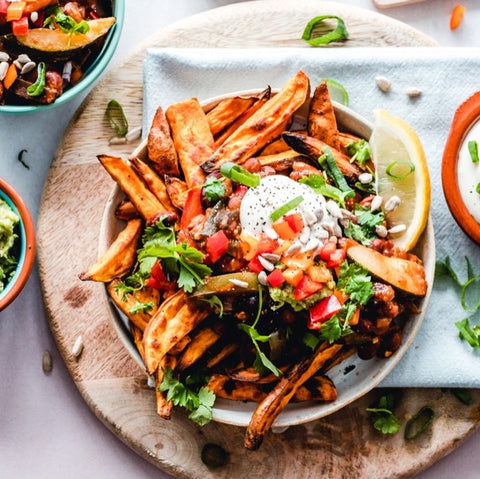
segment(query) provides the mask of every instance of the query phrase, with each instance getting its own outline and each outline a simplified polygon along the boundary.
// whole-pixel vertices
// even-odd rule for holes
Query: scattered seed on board
[[[72,348],[72,354],[75,358],[79,358],[83,350],[84,345],[83,342],[82,336],[78,336]]]
[[[140,126],[130,130],[126,135],[125,137],[128,142],[136,140],[141,137],[142,129],[142,127]]]
[[[127,139],[124,137],[119,137],[115,136],[111,138],[110,137],[109,144],[112,145],[123,144],[127,143]]]
[[[382,91],[386,93],[386,92],[390,91],[391,87],[391,82],[387,77],[383,76],[377,76],[375,79],[376,84],[378,88]]]
[[[43,354],[42,361],[42,368],[45,373],[49,373],[52,371],[53,367],[53,363],[52,356],[49,350],[45,350]]]
[[[414,98],[418,97],[422,94],[422,90],[416,87],[410,87],[406,89],[406,93],[410,98]]]

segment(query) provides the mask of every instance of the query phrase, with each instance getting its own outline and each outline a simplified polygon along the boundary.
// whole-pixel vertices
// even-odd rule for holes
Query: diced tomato
[[[327,267],[331,268],[335,268],[339,266],[345,260],[346,256],[346,250],[344,249],[337,249],[330,257],[330,258],[327,262]]]
[[[335,243],[331,241],[327,241],[323,246],[320,251],[320,257],[323,261],[327,261],[330,260],[331,255],[336,251],[336,243]]]
[[[22,36],[27,35],[29,27],[28,17],[25,16],[18,20],[13,20],[11,23],[12,33],[16,36]]]
[[[153,266],[151,270],[150,277],[146,280],[146,285],[154,289],[165,291],[171,288],[170,283],[167,278],[159,261],[157,261]]]
[[[284,219],[290,227],[295,233],[299,233],[303,229],[304,225],[303,220],[301,213],[296,213],[285,216]]]
[[[280,221],[282,222],[272,224],[272,227],[279,236],[281,238],[285,240],[294,239],[297,235],[289,225],[286,221]]]
[[[263,235],[260,239],[257,245],[257,254],[270,253],[272,253],[279,245],[277,241]]]
[[[8,3],[7,0],[0,0],[0,15],[5,15],[7,14],[7,10],[9,5],[9,1]]]
[[[252,271],[258,274],[262,271],[264,270],[264,269],[260,262],[257,255],[248,263],[248,268]]]
[[[333,294],[323,299],[312,307],[309,311],[310,315],[307,325],[307,328],[316,330],[320,329],[322,324],[328,320],[336,314],[341,310],[342,306],[340,302],[336,296]]]
[[[180,224],[181,229],[188,229],[191,222],[195,217],[204,213],[201,203],[201,188],[197,188],[193,187],[195,188],[190,189],[188,193]]]
[[[281,270],[277,268],[276,268],[267,276],[267,280],[269,284],[273,287],[278,287],[282,285],[285,281],[285,277],[283,275]]]
[[[222,230],[219,231],[207,238],[206,245],[206,250],[209,256],[211,261],[214,263],[227,252],[229,244],[229,239]]]
[[[303,277],[298,284],[294,291],[294,296],[296,300],[301,301],[305,299],[323,289],[324,284],[314,281],[308,276],[303,276]]]

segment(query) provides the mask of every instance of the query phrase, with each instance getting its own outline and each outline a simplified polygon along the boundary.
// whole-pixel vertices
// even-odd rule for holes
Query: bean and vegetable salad
[[[280,412],[291,402],[310,401],[329,402],[337,399],[337,391],[327,372],[354,353],[363,359],[391,357],[401,345],[403,325],[417,311],[416,300],[426,295],[427,287],[422,261],[414,254],[397,249],[391,240],[384,202],[375,192],[375,170],[367,140],[339,130],[325,80],[318,85],[310,99],[310,79],[301,70],[275,95],[269,88],[255,95],[226,98],[206,113],[195,97],[157,110],[148,137],[144,158],[133,157],[127,160],[103,154],[97,158],[126,195],[116,208],[115,217],[127,223],[107,250],[79,279],[105,282],[111,299],[128,319],[132,335],[150,377],[156,382],[157,414],[169,419],[173,405],[186,407],[192,420],[205,425],[211,418],[215,398],[258,402],[245,435],[245,448],[256,449]],[[292,117],[303,104],[309,105],[306,128],[292,131]],[[389,208],[398,207],[399,198],[389,204]]]
[[[79,82],[86,71],[100,53],[106,35],[115,22],[112,12],[111,2],[106,0],[80,0],[76,1],[56,0],[28,0],[22,1],[0,0],[0,105],[51,104],[64,92]]]

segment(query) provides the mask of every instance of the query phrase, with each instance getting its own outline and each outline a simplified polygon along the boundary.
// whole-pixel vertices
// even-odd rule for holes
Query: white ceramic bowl
[[[404,327],[402,345],[389,359],[380,359],[362,360],[355,354],[328,372],[337,389],[338,397],[334,402],[324,403],[309,402],[289,404],[276,419],[273,426],[278,429],[300,424],[324,417],[337,411],[359,398],[381,383],[398,363],[410,346],[423,320],[433,285],[435,262],[435,246],[432,222],[428,221],[427,227],[415,249],[415,253],[423,260],[428,284],[427,294],[420,302],[421,313],[411,317]],[[247,426],[257,403],[234,401],[217,398],[213,411],[213,418],[217,421],[238,426]],[[101,229],[100,248],[101,252],[106,250],[123,226],[114,216],[115,208],[123,198],[123,194],[119,188],[115,186],[106,206]],[[373,126],[365,119],[347,107],[334,102],[336,116],[339,129],[369,140]],[[143,362],[134,344],[128,329],[128,324],[113,304],[109,301],[112,321],[122,341],[133,358],[143,367]],[[202,107],[207,111],[214,107],[221,100],[232,96],[258,94],[260,90],[231,93],[202,102]],[[295,114],[295,122],[299,125],[305,122],[308,105],[306,104]],[[146,141],[143,141],[131,155],[142,159],[146,158]]]

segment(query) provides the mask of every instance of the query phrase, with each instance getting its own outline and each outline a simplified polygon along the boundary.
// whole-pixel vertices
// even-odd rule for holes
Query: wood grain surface
[[[375,432],[368,421],[365,408],[380,392],[374,391],[341,411],[322,420],[291,428],[280,434],[269,433],[259,451],[251,452],[242,449],[244,429],[215,423],[199,429],[180,412],[176,412],[170,422],[156,417],[154,391],[149,388],[143,371],[127,352],[114,329],[102,284],[80,282],[76,275],[95,261],[103,211],[113,184],[96,159],[97,154],[104,153],[127,157],[138,143],[111,146],[107,143],[112,134],[104,116],[105,106],[111,98],[120,98],[132,128],[141,125],[142,103],[142,59],[148,46],[207,47],[306,46],[298,39],[305,24],[313,16],[330,13],[344,17],[350,31],[350,39],[344,46],[395,46],[436,45],[434,41],[405,25],[377,14],[334,3],[314,1],[266,0],[231,5],[197,15],[172,25],[138,47],[108,74],[89,96],[75,115],[56,154],[44,190],[38,224],[38,258],[43,297],[52,333],[67,367],[84,399],[97,416],[112,432],[140,455],[160,468],[178,477],[201,478],[228,478],[259,477],[266,478],[317,477],[393,478],[408,477],[427,467],[457,446],[478,427],[480,415],[478,407],[464,406],[447,391],[406,389],[398,416],[402,422],[427,403],[436,409],[436,417],[433,427],[417,441],[406,443],[401,434],[386,438]],[[228,453],[227,465],[211,470],[201,462],[201,451],[206,443],[218,444]],[[81,356],[76,359],[71,352],[74,342],[81,334],[84,346]],[[474,392],[476,404],[480,398],[480,392]]]

